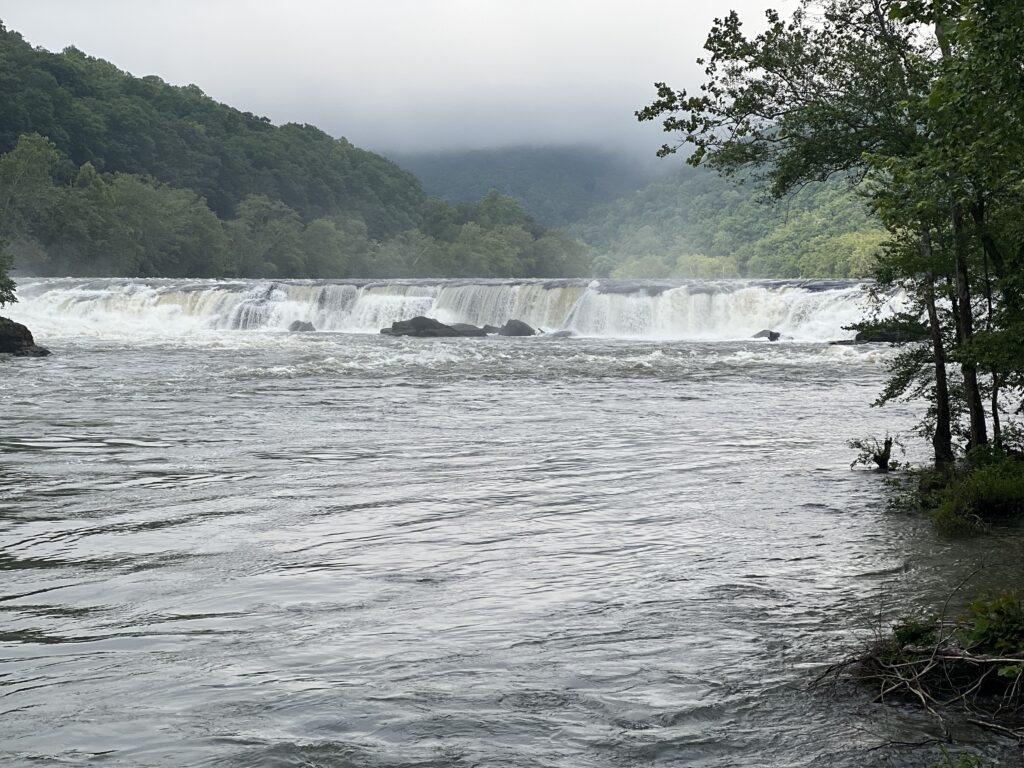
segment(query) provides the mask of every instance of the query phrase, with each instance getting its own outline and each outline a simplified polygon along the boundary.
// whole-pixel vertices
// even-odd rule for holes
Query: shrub
[[[1012,455],[990,452],[972,456],[973,464],[969,471],[953,478],[944,489],[936,494],[937,505],[933,513],[933,518],[940,530],[949,533],[960,533],[984,527],[987,522],[1024,515],[1024,463]]]

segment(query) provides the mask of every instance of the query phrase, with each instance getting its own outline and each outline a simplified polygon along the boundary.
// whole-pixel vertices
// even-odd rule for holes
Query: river
[[[848,438],[910,432],[921,405],[870,408],[893,352],[885,345],[829,346],[860,310],[863,286],[825,283],[645,284],[416,282],[341,284],[28,279],[6,314],[31,326],[51,358],[0,360],[0,762],[14,766],[681,766],[918,766],[935,753],[889,745],[935,737],[936,723],[909,707],[876,705],[855,688],[839,696],[808,688],[820,671],[917,606],[935,607],[978,566],[977,586],[1024,577],[1020,533],[966,543],[944,541],[922,520],[887,510],[881,477],[852,469]],[[371,331],[417,311],[448,321],[500,322],[514,315],[559,334],[525,338],[418,339],[386,337]],[[1006,755],[1006,745],[966,730],[988,755]],[[748,338],[765,326],[784,333],[778,344]],[[311,319],[318,333],[287,333],[294,319]],[[920,444],[908,437],[911,460],[927,458]]]

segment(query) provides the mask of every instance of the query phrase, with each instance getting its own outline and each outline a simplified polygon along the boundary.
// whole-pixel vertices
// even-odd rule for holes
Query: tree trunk
[[[953,458],[950,408],[946,364],[946,357],[936,303],[935,276],[929,271],[925,276],[924,295],[928,316],[935,369],[935,388],[936,422],[933,440],[935,470],[945,475],[953,469]],[[932,255],[930,232],[927,227],[922,227],[921,238],[921,246],[926,263],[931,263]]]
[[[984,199],[979,197],[970,208],[971,214],[976,226],[978,236],[986,256],[991,261],[997,279],[1000,292],[1007,307],[1017,311],[1021,305],[1021,299],[1017,290],[1006,281],[1007,273],[1005,258],[988,225],[986,207]]]
[[[998,406],[999,386],[999,379],[997,374],[993,371],[992,378],[993,376],[991,399],[992,416],[993,426],[993,444],[997,450],[1002,450],[1002,440],[1001,425]]]
[[[958,316],[958,340],[961,346],[965,346],[973,337],[973,320],[963,222],[963,214],[960,202],[955,199],[951,204],[951,218],[953,242],[956,301]],[[976,364],[964,360],[961,364],[970,423],[970,439],[971,447],[977,447],[987,443],[987,427],[978,382]]]

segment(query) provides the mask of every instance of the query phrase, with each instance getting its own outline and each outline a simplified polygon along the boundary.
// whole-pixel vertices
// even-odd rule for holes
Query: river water
[[[876,705],[855,688],[839,696],[808,688],[821,670],[918,605],[934,608],[974,569],[977,585],[1024,577],[1019,534],[967,543],[943,541],[925,522],[887,510],[880,476],[850,469],[849,437],[910,431],[920,406],[871,407],[892,352],[882,345],[830,346],[813,334],[842,336],[852,287],[758,286],[791,313],[753,319],[780,324],[791,337],[774,345],[716,324],[716,314],[628,326],[648,334],[580,333],[578,301],[597,287],[570,286],[576,297],[545,297],[548,320],[578,334],[528,338],[410,339],[341,330],[288,334],[279,327],[303,308],[259,285],[224,288],[99,281],[26,281],[10,316],[30,323],[51,358],[0,360],[0,763],[18,766],[806,766],[925,765],[934,753],[884,744],[932,739],[940,729],[912,708]],[[410,308],[390,300],[400,293],[447,320],[441,288],[376,286],[395,314]],[[236,312],[239,295],[290,306],[290,311]],[[965,729],[981,750],[1006,760],[1008,746]],[[650,305],[665,293],[630,289],[610,294]],[[327,311],[314,294],[305,315]]]

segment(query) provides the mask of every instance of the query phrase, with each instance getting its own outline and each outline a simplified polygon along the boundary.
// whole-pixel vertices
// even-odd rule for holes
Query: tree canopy
[[[926,396],[931,404],[922,428],[932,439],[937,467],[950,469],[956,446],[977,450],[991,441],[1000,448],[1015,432],[1004,428],[1004,414],[1021,412],[1024,363],[1017,340],[1024,325],[1024,230],[1021,226],[1024,184],[1021,120],[1024,103],[1024,79],[1018,34],[1024,27],[1024,4],[1018,0],[804,0],[788,20],[768,10],[766,31],[748,37],[736,12],[715,21],[706,43],[705,82],[695,96],[657,83],[657,99],[637,113],[639,120],[659,120],[677,139],[661,148],[662,156],[689,146],[691,165],[706,164],[728,175],[753,172],[780,198],[801,185],[841,174],[867,185],[874,209],[888,234],[875,268],[882,285],[903,287],[912,299],[912,309],[931,329],[930,347],[910,349],[898,359],[883,398]]]

